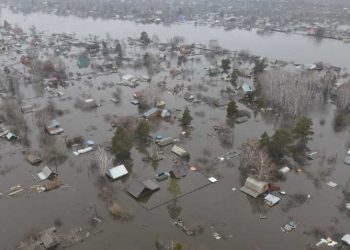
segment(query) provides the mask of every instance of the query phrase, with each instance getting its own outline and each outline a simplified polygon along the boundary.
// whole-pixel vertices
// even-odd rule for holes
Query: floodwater
[[[350,68],[350,64],[348,57],[350,54],[350,45],[336,40],[326,39],[318,40],[314,38],[295,34],[274,33],[270,35],[261,36],[252,31],[238,30],[225,31],[223,28],[212,28],[205,26],[201,26],[195,27],[194,23],[178,24],[167,26],[153,24],[147,25],[139,24],[129,21],[107,20],[88,18],[80,18],[72,16],[61,17],[49,14],[35,13],[26,15],[14,13],[6,8],[2,8],[2,18],[12,23],[18,23],[22,27],[27,29],[34,25],[39,30],[46,30],[55,33],[75,33],[80,37],[86,37],[90,34],[105,37],[107,33],[113,38],[139,37],[141,31],[146,31],[151,36],[155,33],[162,41],[166,41],[175,36],[183,36],[187,42],[192,43],[198,42],[207,45],[209,40],[214,39],[218,40],[220,45],[224,48],[236,51],[247,50],[253,54],[261,56],[267,57],[271,60],[276,59],[301,63],[308,64],[320,61],[344,68]]]
[[[66,149],[69,158],[58,167],[59,175],[67,186],[47,193],[28,193],[15,197],[5,195],[0,198],[0,249],[13,249],[16,244],[32,232],[49,228],[58,218],[62,225],[58,228],[60,235],[76,227],[88,227],[95,210],[105,220],[96,226],[103,232],[74,245],[70,249],[94,250],[99,249],[124,249],[128,250],[155,249],[155,240],[158,236],[163,242],[181,242],[190,249],[206,249],[289,250],[304,249],[305,244],[315,245],[321,238],[308,233],[318,227],[330,235],[349,233],[347,213],[341,208],[343,200],[341,189],[327,187],[326,182],[333,181],[344,187],[350,172],[350,168],[342,163],[349,138],[349,131],[335,133],[332,126],[335,108],[332,104],[323,104],[309,111],[314,123],[314,137],[309,146],[327,156],[338,154],[338,161],[328,175],[322,174],[332,167],[321,159],[314,160],[304,169],[311,174],[289,172],[285,181],[277,182],[289,195],[301,192],[312,196],[304,204],[285,210],[288,198],[284,197],[276,207],[269,208],[259,200],[255,200],[238,191],[243,182],[237,161],[222,162],[203,172],[203,177],[216,176],[219,181],[183,196],[177,200],[178,211],[168,211],[166,204],[148,211],[123,191],[134,179],[154,178],[155,172],[170,169],[176,156],[169,153],[169,148],[165,149],[164,158],[156,170],[142,161],[143,154],[135,146],[132,152],[133,163],[129,177],[115,182],[101,183],[97,173],[91,170],[90,165],[93,154],[74,156],[70,149]],[[144,30],[163,39],[176,35],[184,35],[187,41],[207,43],[209,39],[218,38],[221,46],[232,49],[245,49],[269,57],[306,63],[320,60],[344,67],[349,64],[344,55],[349,52],[349,47],[337,41],[325,40],[318,43],[307,37],[279,34],[266,37],[261,37],[252,32],[238,31],[225,32],[221,30],[183,24],[167,27],[152,25],[138,25],[128,22],[108,21],[36,14],[25,16],[14,14],[4,9],[1,17],[28,29],[32,25],[49,32],[74,32],[83,37],[90,33],[103,36],[108,32],[114,37],[122,38],[137,35]],[[116,85],[106,86],[103,82],[119,82],[119,73],[107,76],[77,81],[67,89],[61,89],[65,94],[60,98],[52,98],[58,109],[70,111],[56,118],[65,130],[64,134],[57,137],[57,144],[63,144],[63,135],[82,135],[101,144],[110,141],[114,131],[105,115],[138,115],[138,109],[130,103],[133,91],[147,88],[146,83],[135,89],[122,87],[122,102],[116,105],[108,101]],[[207,136],[213,126],[225,121],[225,108],[212,108],[205,104],[190,104],[183,99],[184,92],[177,95],[171,95],[164,91],[162,95],[171,109],[182,109],[189,104],[194,118],[192,124],[194,128],[189,137],[183,139],[179,145],[191,153],[191,161],[197,162],[200,169],[211,164],[214,158],[238,147],[248,139],[258,137],[265,131],[272,133],[276,126],[272,117],[266,114],[253,115],[249,121],[235,126],[232,136],[233,146],[221,143],[219,138]],[[38,173],[46,162],[35,168],[26,162],[20,146],[1,141],[1,161],[0,192],[5,192],[8,188],[20,184],[28,187],[33,184],[32,174]],[[134,218],[127,223],[112,219],[99,193],[103,184],[113,188],[113,198],[133,212]],[[74,106],[75,99],[85,93],[98,100],[105,100],[104,105],[92,112],[84,112]],[[152,133],[167,136],[179,137],[181,130],[177,122],[158,121],[154,126]],[[174,212],[188,225],[204,225],[204,232],[193,237],[186,236],[180,229],[172,226]],[[30,137],[33,149],[45,150],[38,143],[38,135],[43,132],[37,128],[35,118],[32,114],[26,114],[25,118],[31,130]],[[175,79],[167,81],[169,88],[179,84],[191,85],[202,84],[203,64],[198,64],[191,82]],[[44,105],[48,98],[36,93],[29,84],[20,88],[25,100]],[[218,81],[218,86],[207,86],[209,90],[200,92],[203,96],[218,97],[224,83]],[[286,223],[291,217],[299,224],[292,233],[283,233],[280,228]],[[215,231],[227,236],[225,240],[217,240],[211,235]],[[168,74],[161,73],[152,78],[156,82]],[[139,76],[145,73],[131,70],[127,71]],[[201,184],[202,179],[193,183],[196,187]],[[266,215],[267,219],[258,219],[261,214]],[[241,104],[240,109],[250,110]],[[322,118],[326,123],[320,125]]]

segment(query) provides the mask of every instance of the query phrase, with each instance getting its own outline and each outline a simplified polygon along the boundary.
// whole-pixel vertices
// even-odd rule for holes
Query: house
[[[269,206],[271,207],[277,204],[281,199],[278,197],[271,194],[269,194],[265,196],[264,199],[264,200],[268,205]]]
[[[253,198],[257,198],[260,195],[268,191],[269,185],[267,182],[263,181],[256,180],[256,179],[252,177],[248,177],[246,180],[245,184],[240,190],[245,193],[253,197]]]
[[[34,112],[34,105],[32,104],[28,104],[21,106],[21,109],[22,113],[29,113]]]
[[[114,180],[115,180],[124,176],[128,174],[128,171],[124,165],[120,165],[115,167],[114,167],[108,170],[106,174],[108,176]]]
[[[171,150],[173,153],[181,157],[184,157],[187,153],[185,150],[175,145],[174,145],[172,149]]]
[[[154,107],[150,109],[144,113],[143,114],[142,116],[146,119],[152,118],[160,115],[161,111],[160,109]]]
[[[171,171],[170,172],[169,171],[171,178],[175,179],[179,179],[186,176],[187,174],[187,170],[184,166],[180,165],[176,165],[174,166],[173,166]]]
[[[159,190],[159,186],[157,184],[150,180],[148,180],[141,182],[137,180],[131,183],[131,184],[127,189],[126,191],[132,196],[136,199],[139,199],[156,191]]]
[[[166,146],[171,144],[174,143],[174,139],[171,137],[167,137],[156,141],[156,144],[159,146]]]
[[[64,129],[60,127],[60,123],[56,120],[51,120],[51,122],[50,120],[46,126],[47,131],[52,135],[56,135],[64,132]]]
[[[38,176],[40,180],[52,179],[57,176],[57,173],[56,173],[49,168],[49,167],[46,166],[42,169],[43,170],[36,175]]]
[[[33,165],[37,165],[41,163],[42,162],[42,158],[40,153],[36,151],[31,151],[33,152],[30,152],[26,155],[26,159],[29,163]]]

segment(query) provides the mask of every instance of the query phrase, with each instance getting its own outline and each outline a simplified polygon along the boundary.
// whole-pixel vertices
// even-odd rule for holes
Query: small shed
[[[46,165],[42,170],[42,171],[37,174],[40,180],[52,179],[57,176],[57,173],[56,173],[48,167]]]
[[[128,174],[128,171],[124,165],[120,165],[115,167],[114,167],[108,170],[106,174],[108,176],[114,180],[115,180],[124,176]]]
[[[150,194],[153,192],[158,190],[159,188],[159,186],[157,184],[150,180],[147,180],[143,182],[141,182],[137,180],[133,181],[129,187],[128,187],[126,191],[132,196],[136,199],[138,199]]]
[[[171,150],[173,153],[181,157],[184,157],[187,153],[185,150],[175,145],[174,145],[172,149]]]
[[[26,159],[29,163],[33,165],[37,165],[41,163],[42,162],[42,158],[40,153],[36,151],[33,151],[26,154]]]
[[[252,177],[248,177],[246,180],[245,184],[240,190],[245,193],[253,197],[253,198],[257,198],[260,195],[268,191],[269,185],[267,182],[263,181],[256,180],[256,179]]]
[[[174,143],[174,139],[171,137],[167,137],[156,141],[156,144],[159,146],[166,146],[171,144]]]

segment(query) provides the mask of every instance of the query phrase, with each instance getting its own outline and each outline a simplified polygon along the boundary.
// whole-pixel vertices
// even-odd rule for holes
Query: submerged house
[[[112,179],[115,180],[120,178],[128,174],[128,171],[124,165],[120,165],[115,167],[114,167],[108,170],[106,174],[108,176]]]
[[[252,177],[248,177],[244,185],[240,190],[245,193],[253,197],[253,198],[257,198],[260,195],[268,191],[269,187],[269,185],[267,182],[263,181],[256,180],[256,179]]]
[[[131,183],[131,184],[127,189],[126,191],[133,197],[136,199],[139,199],[148,195],[158,190],[159,190],[159,186],[154,182],[150,180],[148,180],[141,182],[137,180]]]
[[[142,116],[146,119],[148,119],[156,117],[160,115],[161,114],[161,110],[157,108],[154,107],[150,109],[144,113],[143,114]]]
[[[61,128],[60,123],[56,120],[51,120],[51,122],[50,120],[46,126],[46,130],[50,133],[48,134],[55,135],[65,132],[64,131],[64,130],[65,129]]]

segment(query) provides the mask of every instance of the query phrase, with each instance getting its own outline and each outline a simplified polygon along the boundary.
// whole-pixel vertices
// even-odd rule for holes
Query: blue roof
[[[147,118],[151,116],[155,113],[161,111],[157,108],[151,108],[151,109],[147,111],[144,113],[143,112],[143,117]]]

